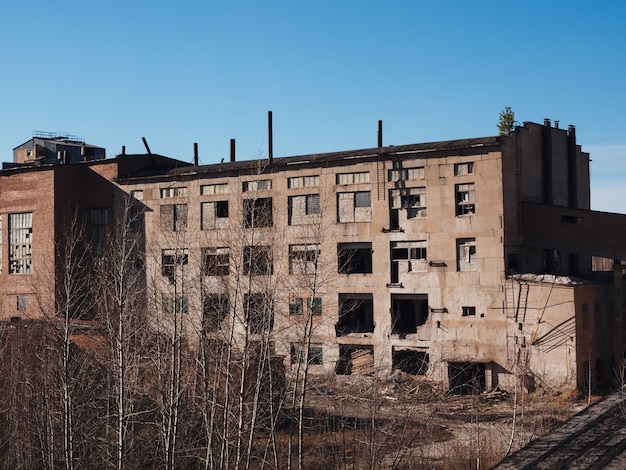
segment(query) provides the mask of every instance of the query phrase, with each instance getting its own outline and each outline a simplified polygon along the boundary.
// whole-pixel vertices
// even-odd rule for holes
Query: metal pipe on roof
[[[378,120],[378,148],[381,148],[383,145],[382,125],[382,120]]]
[[[272,163],[273,159],[273,139],[272,118],[272,111],[268,111],[268,154],[269,162]]]
[[[230,160],[231,162],[235,162],[236,158],[236,154],[235,150],[236,148],[235,139],[230,139]]]
[[[148,154],[150,155],[152,154],[147,142],[148,141],[144,138],[146,137],[142,137],[142,140]]]
[[[194,166],[198,166],[199,159],[198,154],[198,143],[194,143]]]

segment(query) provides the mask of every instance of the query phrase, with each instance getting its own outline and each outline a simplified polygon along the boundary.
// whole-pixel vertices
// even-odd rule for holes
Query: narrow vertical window
[[[32,212],[25,213],[9,214],[9,274],[28,274],[32,273],[32,239],[33,235],[32,220]]]

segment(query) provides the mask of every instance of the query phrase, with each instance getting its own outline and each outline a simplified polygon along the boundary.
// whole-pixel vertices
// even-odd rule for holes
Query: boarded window
[[[187,226],[187,210],[188,208],[187,204],[168,204],[160,206],[160,224],[162,229],[166,231],[178,231],[185,230]]]
[[[162,198],[187,197],[187,187],[171,187],[169,188],[160,188],[160,197]]]
[[[222,183],[218,184],[201,185],[201,195],[224,194],[228,193],[228,183]]]
[[[305,176],[293,177],[288,178],[288,189],[311,187],[315,187],[319,186],[319,175],[313,175],[309,176]]]
[[[388,175],[388,181],[399,181],[419,179],[424,179],[424,167],[417,167],[415,168],[409,168],[397,169],[389,170]]]
[[[474,163],[472,162],[466,162],[464,163],[458,163],[454,165],[454,172],[455,176],[460,176],[474,173]]]
[[[204,230],[216,228],[222,228],[226,227],[229,212],[228,201],[223,201],[205,202],[201,203],[201,229]]]
[[[339,223],[354,222],[367,222],[371,221],[371,196],[370,191],[357,191],[359,192],[337,193],[337,219]]]
[[[319,215],[321,211],[319,194],[307,194],[309,195],[290,196],[288,199],[288,225],[295,225],[315,222],[316,219],[311,218],[310,216]]]
[[[270,190],[272,187],[272,180],[258,180],[254,181],[242,182],[242,192],[249,192],[266,190]]]
[[[347,184],[370,183],[370,172],[352,172],[350,173],[341,173],[337,174],[336,180],[337,184],[343,184],[343,185]]]
[[[9,274],[32,274],[32,262],[33,220],[31,211],[26,213],[19,213],[9,214]]]

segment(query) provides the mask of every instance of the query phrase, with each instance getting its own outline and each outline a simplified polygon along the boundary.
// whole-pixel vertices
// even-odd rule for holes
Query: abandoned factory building
[[[181,314],[190,346],[199,333],[236,342],[245,336],[269,341],[275,355],[282,356],[288,369],[307,357],[312,374],[388,373],[395,369],[441,381],[449,388],[511,386],[517,378],[547,387],[583,387],[591,377],[595,385],[607,384],[621,371],[624,355],[624,290],[621,260],[626,256],[626,216],[590,210],[589,155],[577,144],[574,126],[562,130],[548,120],[544,124],[524,123],[508,135],[387,147],[290,157],[237,161],[233,151],[228,162],[202,166],[155,155],[120,155],[111,159],[31,161],[21,157],[0,173],[0,321],[41,318],[47,307],[40,294],[44,284],[54,285],[55,242],[66,229],[63,215],[71,204],[78,209],[93,240],[103,240],[122,210],[132,213],[141,230],[147,304],[154,316]],[[610,260],[607,270],[594,269],[593,259]],[[34,142],[31,156],[44,155]]]

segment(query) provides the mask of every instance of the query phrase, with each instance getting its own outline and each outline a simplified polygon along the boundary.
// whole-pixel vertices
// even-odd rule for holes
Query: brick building
[[[119,157],[101,162],[55,167],[6,170],[0,173],[0,222],[2,226],[1,314],[4,319],[20,315],[20,301],[43,258],[52,256],[62,208],[73,199],[85,210],[110,211],[128,195],[143,212],[148,297],[155,317],[181,314],[191,344],[202,333],[244,344],[251,338],[270,342],[273,354],[284,356],[286,366],[295,367],[305,354],[314,373],[349,374],[387,372],[397,369],[433,378],[461,391],[511,385],[517,375],[549,387],[582,386],[590,375],[596,384],[608,381],[623,357],[623,287],[621,263],[615,263],[613,274],[592,272],[592,255],[620,261],[626,251],[621,235],[626,227],[626,216],[590,211],[589,157],[576,143],[575,128],[560,129],[547,121],[542,125],[527,122],[507,136],[469,139],[250,161],[231,161],[220,164],[199,166],[151,155]],[[43,188],[54,199],[26,190],[28,184]],[[19,236],[30,229],[32,249]],[[57,184],[64,172],[75,183]],[[93,173],[98,181],[88,182],[85,174]]]

